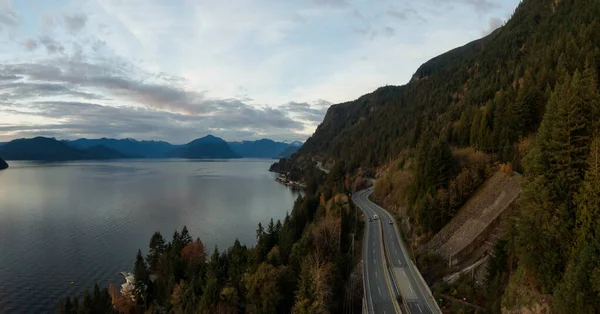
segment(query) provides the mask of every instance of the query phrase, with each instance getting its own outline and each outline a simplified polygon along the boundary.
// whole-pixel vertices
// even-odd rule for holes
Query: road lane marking
[[[412,290],[412,285],[409,285],[409,287],[412,293],[414,293],[413,288]]]
[[[375,271],[376,278],[378,278],[378,273],[379,272]]]
[[[403,271],[403,274],[405,278],[407,278],[406,273],[407,272]]]
[[[400,260],[398,259],[399,266],[402,266],[402,264]]]
[[[422,310],[419,304],[417,302],[417,306],[420,312],[422,313]]]
[[[382,295],[379,285],[378,287],[379,295],[382,296]]]

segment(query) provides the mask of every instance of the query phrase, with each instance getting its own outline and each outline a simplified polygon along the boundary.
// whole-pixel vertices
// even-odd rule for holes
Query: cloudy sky
[[[231,140],[269,138],[280,140],[305,140],[316,129],[330,104],[352,100],[383,85],[400,85],[407,82],[418,66],[432,57],[485,35],[508,19],[518,4],[518,0],[228,0],[0,0],[0,142],[22,137],[47,136],[65,139],[106,137],[167,140],[174,143],[183,143],[209,133]]]

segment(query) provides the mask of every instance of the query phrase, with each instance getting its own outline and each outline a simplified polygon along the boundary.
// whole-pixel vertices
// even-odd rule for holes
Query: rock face
[[[2,170],[8,168],[8,164],[2,159],[0,157],[0,170]]]

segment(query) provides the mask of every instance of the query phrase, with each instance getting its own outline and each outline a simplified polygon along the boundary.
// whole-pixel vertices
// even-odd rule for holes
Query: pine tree
[[[157,264],[160,257],[163,252],[165,252],[166,248],[165,240],[161,234],[161,233],[157,231],[152,236],[149,245],[149,250],[146,258],[150,272],[156,271]]]
[[[182,246],[185,246],[190,243],[194,241],[193,240],[185,224],[180,235],[181,243],[182,241]]]
[[[138,302],[146,302],[146,295],[147,285],[149,280],[148,277],[149,275],[147,269],[141,250],[138,250],[134,267],[134,271],[135,287],[134,294]]]
[[[580,190],[575,199],[578,207],[576,220],[577,226],[575,231],[576,237],[576,244],[574,247],[576,253],[587,243],[600,236],[597,232],[600,232],[600,137],[596,137],[592,142],[590,153],[588,160],[588,167],[584,181],[581,186]]]
[[[578,90],[580,82],[580,75],[577,71],[569,84],[562,89],[557,103],[556,112],[556,118],[553,124],[551,133],[549,146],[550,154],[550,161],[554,175],[561,174],[565,176],[568,182],[568,192],[570,199],[577,190],[580,182],[583,177],[589,148],[590,135],[589,128],[589,112],[586,108],[586,105]]]

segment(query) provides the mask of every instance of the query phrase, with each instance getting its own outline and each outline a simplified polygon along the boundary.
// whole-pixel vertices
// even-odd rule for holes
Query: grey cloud
[[[378,35],[378,31],[375,30],[370,33],[370,38],[369,38],[371,41],[375,39]]]
[[[4,9],[6,10],[0,10],[0,25],[2,25],[12,27],[17,25],[19,21],[19,17],[17,13],[12,10],[8,9]]]
[[[493,1],[489,0],[464,0],[465,3],[473,6],[477,12],[481,14],[486,13],[495,8],[500,7],[498,6],[500,5]]]
[[[231,112],[218,112],[211,116],[194,116],[172,113],[137,107],[113,107],[90,103],[53,101],[43,101],[24,105],[0,106],[0,112],[38,116],[52,119],[60,118],[69,122],[59,124],[51,123],[40,125],[6,125],[0,126],[0,132],[19,132],[18,137],[24,137],[40,135],[51,135],[60,138],[70,138],[74,135],[92,137],[132,137],[140,139],[158,139],[181,143],[211,133],[231,139],[237,140],[250,138],[259,133],[264,137],[264,133],[281,139],[298,138],[289,130],[302,125],[291,120],[280,111],[269,108],[263,110],[252,108],[242,104],[235,104],[242,107],[242,113],[236,115]]]
[[[1,75],[0,73],[0,81],[12,81],[17,80],[21,78],[23,78],[22,77],[15,75]]]
[[[6,95],[6,100],[19,101],[29,98],[57,96],[67,96],[83,98],[88,100],[95,99],[105,99],[104,97],[95,94],[74,90],[64,85],[53,83],[37,83],[18,81],[20,82],[15,82],[0,84],[0,90]]]
[[[87,16],[81,13],[76,13],[74,14],[68,14],[63,17],[64,19],[65,24],[67,28],[70,32],[75,33],[81,31],[85,26],[87,22]]]
[[[416,10],[415,10],[411,8],[404,9],[400,11],[394,8],[389,8],[386,12],[387,15],[401,20],[406,20],[408,19],[410,15],[415,15],[417,14]]]
[[[47,13],[46,13],[44,14],[43,14],[40,21],[41,25],[44,29],[50,29],[54,28],[55,24],[54,17],[51,15]]]
[[[383,31],[384,33],[387,37],[391,37],[395,35],[395,29],[391,27],[387,26],[389,27],[385,27]]]
[[[354,28],[354,32],[361,35],[365,35],[368,34],[369,30],[368,29],[358,28]]]
[[[28,63],[0,65],[0,72],[7,77],[4,84],[0,80],[0,92],[6,101],[0,103],[0,111],[41,116],[50,119],[61,119],[62,128],[53,130],[67,136],[71,134],[83,134],[119,137],[129,136],[146,139],[155,138],[173,141],[185,136],[192,138],[199,132],[219,131],[230,136],[247,132],[283,139],[303,137],[294,133],[305,129],[304,124],[291,118],[290,113],[295,112],[305,121],[320,121],[325,111],[318,108],[296,108],[291,111],[270,107],[256,108],[239,99],[210,99],[201,91],[189,91],[180,87],[184,80],[161,73],[148,76],[144,79],[133,79],[132,77],[144,77],[143,73],[132,74],[128,64],[112,60],[111,64],[94,64],[70,58],[57,58],[43,63]],[[124,107],[122,102],[119,107],[68,101],[46,101],[59,98],[70,100],[75,98],[98,101],[111,99],[129,101],[141,105],[134,107]],[[43,126],[33,126],[32,133],[50,129]],[[46,100],[42,102],[31,102],[37,100]],[[25,128],[21,133],[27,135]]]
[[[504,23],[502,19],[495,17],[493,17],[488,20],[488,29],[481,32],[482,36],[486,36],[490,34],[497,29],[503,25],[503,23]]]
[[[38,45],[37,41],[33,39],[26,39],[22,44],[28,52],[29,51],[33,51],[37,49]]]
[[[307,121],[314,122],[321,122],[326,114],[327,110],[331,105],[328,101],[321,100],[316,104],[312,106],[307,103],[290,102],[286,104],[281,107],[284,111],[289,112],[298,116],[302,119]]]
[[[346,7],[350,4],[345,0],[312,0],[315,4],[324,6],[337,7],[341,7],[339,8]]]
[[[44,35],[39,38],[39,42],[44,46],[49,54],[54,54],[58,53],[60,54],[64,54],[65,50],[65,48],[58,42],[54,40],[48,36]]]

